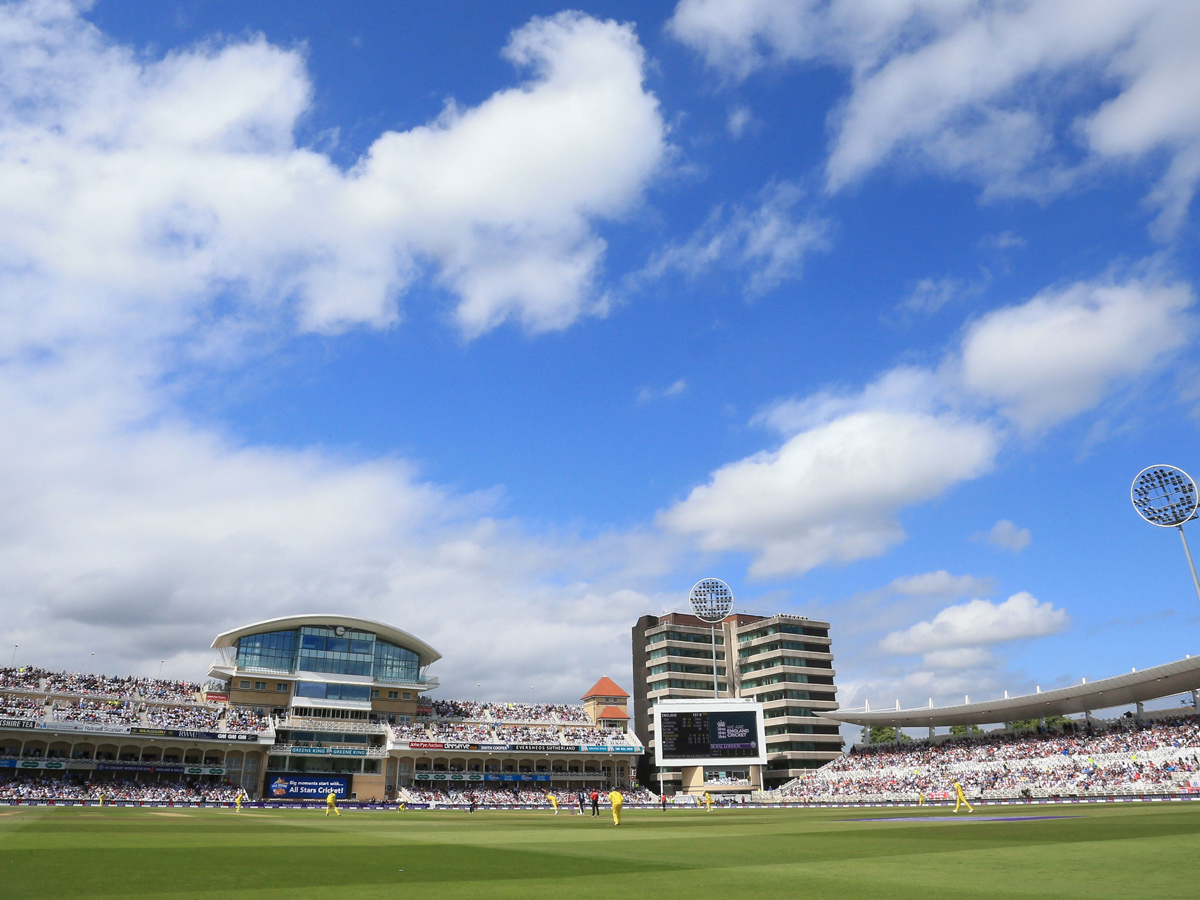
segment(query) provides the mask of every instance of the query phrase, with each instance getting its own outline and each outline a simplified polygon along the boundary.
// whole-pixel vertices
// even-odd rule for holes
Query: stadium
[[[240,790],[253,800],[300,801],[335,796],[363,802],[465,802],[466,792],[506,806],[544,802],[547,791],[567,794],[611,787],[628,788],[642,747],[628,727],[627,694],[608,677],[600,678],[579,705],[433,700],[428,695],[439,683],[427,670],[441,654],[417,638],[393,626],[352,617],[325,614],[276,618],[218,634],[211,646],[219,653],[204,683],[52,672],[33,667],[0,669],[0,774],[0,802],[71,801],[107,797],[122,802],[229,802]]]
[[[1152,897],[1188,893],[1193,877],[1190,860],[1200,821],[1200,789],[1200,721],[1195,708],[1200,658],[1031,695],[938,708],[820,711],[821,718],[864,727],[863,743],[782,785],[733,799],[719,791],[728,760],[699,765],[702,792],[659,797],[633,779],[648,751],[628,729],[627,693],[605,676],[576,704],[432,699],[438,651],[396,627],[353,617],[328,614],[276,618],[218,634],[207,683],[57,672],[26,666],[0,669],[0,873],[6,898],[64,896],[84,884],[95,896],[244,896],[379,897],[414,891],[425,897],[598,897],[674,890],[686,878],[699,898],[752,889],[767,895],[841,896],[866,884],[897,897],[978,897],[979,885],[963,871],[1000,867],[1007,873],[989,896]],[[670,704],[725,711],[756,700],[658,700],[656,738],[670,742],[664,711]],[[1188,705],[1144,709],[1180,695]],[[902,729],[928,729],[921,740],[904,739]],[[971,725],[999,722],[1000,728],[971,734]],[[623,820],[612,795],[631,808]]]

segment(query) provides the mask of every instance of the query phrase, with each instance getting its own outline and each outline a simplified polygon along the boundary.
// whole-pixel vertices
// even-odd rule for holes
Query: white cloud
[[[775,451],[763,452],[717,469],[706,484],[695,488],[687,498],[659,515],[660,525],[674,532],[694,535],[700,547],[708,551],[743,551],[753,553],[752,576],[798,574],[829,561],[846,562],[880,554],[904,539],[904,532],[894,514],[903,507],[937,497],[958,482],[976,477],[990,467],[998,448],[997,437],[988,426],[952,416],[876,411],[853,412],[796,434]]]
[[[433,670],[446,686],[441,695],[473,696],[478,681],[494,696],[525,697],[534,683],[537,698],[573,699],[604,671],[628,684],[628,623],[662,602],[650,589],[673,557],[668,542],[651,533],[612,535],[585,541],[568,534],[534,534],[498,516],[498,495],[459,495],[424,481],[403,460],[350,460],[320,451],[241,446],[219,433],[173,419],[121,422],[131,395],[72,389],[63,397],[61,371],[48,378],[0,385],[0,567],[0,610],[10,646],[19,642],[23,662],[78,668],[93,650],[98,669],[153,674],[161,657],[167,673],[195,678],[207,670],[210,639],[223,629],[273,616],[310,611],[342,612],[395,623],[428,641],[445,655]],[[583,649],[576,638],[582,622],[593,636]]]
[[[1188,285],[1132,280],[1120,284],[1109,281],[1079,282],[1061,290],[1045,291],[1023,304],[994,311],[970,326],[963,340],[961,362],[964,387],[1001,405],[1005,413],[1024,429],[1045,427],[1094,407],[1117,382],[1143,374],[1159,364],[1166,355],[1187,343],[1194,329],[1189,311],[1194,298]]]
[[[900,307],[910,313],[927,314],[934,314],[947,305],[976,297],[986,288],[986,281],[970,281],[950,276],[946,276],[938,279],[930,278],[919,279]]]
[[[656,102],[642,87],[643,55],[631,28],[572,13],[533,21],[515,32],[505,53],[529,78],[469,109],[450,105],[437,122],[380,137],[349,172],[293,138],[312,95],[302,55],[256,38],[207,43],[160,57],[117,45],[80,17],[78,5],[51,1],[0,6],[0,336],[0,616],[23,662],[76,668],[95,650],[95,667],[112,672],[163,672],[195,679],[207,669],[211,637],[227,627],[286,613],[326,609],[396,622],[446,653],[435,669],[449,692],[472,695],[477,679],[498,696],[573,699],[603,671],[628,679],[627,622],[661,602],[649,588],[674,557],[674,540],[648,531],[582,540],[570,533],[533,533],[501,517],[501,491],[464,496],[427,481],[403,459],[351,459],[326,450],[247,446],[219,428],[191,423],[176,405],[178,380],[242,361],[243,341],[279,341],[299,329],[331,331],[358,324],[383,328],[398,319],[397,294],[426,269],[457,293],[459,326],[471,335],[511,318],[533,331],[564,326],[602,301],[592,283],[604,249],[592,226],[637,204],[666,147]],[[575,637],[583,620],[597,635],[582,651]]]
[[[671,398],[681,395],[687,388],[686,379],[680,378],[664,388],[659,389],[646,387],[640,388],[637,399],[639,404],[644,404],[654,400]]]
[[[724,267],[743,274],[748,292],[759,293],[772,289],[784,281],[800,277],[805,259],[809,254],[828,249],[830,223],[814,214],[796,215],[796,208],[805,195],[800,188],[790,183],[775,183],[762,191],[762,202],[755,208],[719,206],[712,210],[704,224],[684,242],[673,244],[656,254],[638,276],[643,280],[654,280],[676,271],[691,279],[700,277],[715,267]]]
[[[1122,383],[1151,373],[1193,333],[1192,292],[1186,285],[1134,279],[1121,282],[1107,279],[1044,292],[1021,304],[992,312],[968,327],[960,346],[935,369],[907,366],[894,368],[857,393],[826,388],[803,398],[778,401],[751,419],[784,435],[784,445],[720,467],[685,499],[659,515],[659,522],[676,533],[692,535],[702,550],[752,553],[751,572],[762,577],[802,572],[827,562],[845,562],[881,554],[906,538],[895,515],[904,507],[933,499],[960,482],[985,474],[1010,433],[1005,417],[1025,429],[1043,428],[1093,408]],[[1014,550],[1022,539],[1020,530],[1006,538]]]
[[[736,140],[741,138],[749,131],[759,126],[759,123],[749,108],[739,105],[731,108],[727,118],[727,128],[731,136]]]
[[[984,647],[968,647],[955,649],[931,651],[922,657],[922,664],[934,670],[955,670],[984,668],[995,664],[996,658],[992,651]]]
[[[1049,635],[1063,631],[1068,627],[1070,619],[1066,611],[1055,607],[1051,602],[1040,602],[1028,592],[1018,592],[1000,604],[978,599],[943,609],[930,621],[918,623],[905,630],[889,633],[879,644],[885,652],[899,654],[917,654],[966,648],[978,648],[1000,643]]]
[[[922,597],[945,597],[978,595],[990,591],[993,586],[993,580],[969,575],[953,575],[943,569],[911,576],[898,577],[889,584],[887,590],[893,593],[909,596]]]
[[[504,55],[529,78],[469,109],[450,103],[437,121],[407,131],[383,133],[350,171],[341,171],[323,154],[295,145],[294,132],[313,95],[301,55],[256,38],[201,45],[156,59],[113,44],[67,3],[48,2],[0,6],[0,234],[0,278],[21,316],[10,316],[0,350],[31,340],[51,345],[102,329],[125,330],[133,319],[174,332],[217,296],[246,296],[243,313],[257,318],[287,308],[304,330],[333,331],[360,323],[380,328],[397,320],[397,298],[426,267],[457,296],[456,321],[471,336],[512,319],[531,331],[561,328],[605,305],[595,282],[605,247],[592,225],[633,208],[665,155],[665,130],[656,99],[643,88],[643,53],[631,28],[573,13],[533,21],[513,33]]]
[[[1001,519],[988,531],[975,535],[976,539],[983,540],[995,546],[1015,552],[1019,552],[1031,543],[1031,534],[1029,528],[1019,528],[1009,520]]]
[[[1200,80],[1200,6],[1188,0],[1129,3],[1122,0],[1041,0],[995,3],[978,0],[911,0],[903,3],[838,0],[828,3],[748,0],[731,5],[720,0],[681,0],[668,27],[672,34],[698,51],[710,66],[731,78],[744,78],[761,67],[797,62],[840,65],[851,74],[851,93],[836,117],[827,174],[830,189],[841,189],[892,158],[908,155],[940,170],[981,182],[989,194],[1051,193],[1072,184],[1080,168],[1145,160],[1166,167],[1147,200],[1158,213],[1157,230],[1166,237],[1184,220],[1200,177],[1200,96],[1193,88]]]

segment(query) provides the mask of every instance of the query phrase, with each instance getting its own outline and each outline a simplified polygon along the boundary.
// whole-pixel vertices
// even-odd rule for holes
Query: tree
[[[869,744],[889,743],[897,740],[897,729],[890,726],[875,726],[870,729],[869,740]],[[899,732],[899,741],[904,742],[912,740],[909,736]]]
[[[976,725],[952,725],[949,729],[950,734],[954,736],[974,735],[983,733],[983,729]]]

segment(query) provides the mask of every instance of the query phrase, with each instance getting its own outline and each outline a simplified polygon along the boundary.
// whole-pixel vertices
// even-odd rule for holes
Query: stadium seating
[[[914,799],[918,792],[937,798],[952,789],[953,782],[961,783],[969,796],[999,799],[1174,792],[1186,789],[1189,776],[1200,770],[1200,717],[1192,715],[1137,723],[1121,720],[1110,729],[1087,732],[1000,732],[936,742],[918,741],[854,747],[850,754],[782,787],[775,798],[811,802],[846,802]]]

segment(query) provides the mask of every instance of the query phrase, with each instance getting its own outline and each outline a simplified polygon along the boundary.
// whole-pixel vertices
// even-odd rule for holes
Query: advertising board
[[[266,788],[267,799],[293,799],[324,800],[331,791],[339,799],[345,799],[348,795],[348,778],[336,776],[310,776],[291,773],[267,773]]]

